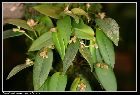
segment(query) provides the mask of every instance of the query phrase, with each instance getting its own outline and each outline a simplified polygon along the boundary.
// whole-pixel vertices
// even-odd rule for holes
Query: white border
[[[85,92],[137,92],[137,2],[2,2],[2,10],[3,8],[3,3],[135,3],[136,5],[136,91],[82,91]],[[26,93],[27,92],[29,94],[40,94],[40,92],[80,92],[81,91],[39,91],[39,92],[37,91],[3,91],[3,9],[2,11],[2,92],[6,94],[11,93],[11,94],[14,93],[20,94],[20,92],[23,93],[21,92]]]

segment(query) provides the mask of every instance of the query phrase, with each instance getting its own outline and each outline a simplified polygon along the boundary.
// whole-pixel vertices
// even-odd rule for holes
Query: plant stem
[[[36,37],[37,38],[38,38],[37,34],[36,34],[35,30],[33,31]]]
[[[24,33],[27,37],[33,41],[34,39],[30,37],[27,33]]]

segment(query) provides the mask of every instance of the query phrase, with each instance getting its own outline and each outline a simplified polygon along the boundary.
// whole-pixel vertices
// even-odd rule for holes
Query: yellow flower
[[[108,65],[104,64],[104,69],[108,69]]]
[[[17,28],[13,28],[14,33],[15,32],[18,32],[25,33],[25,31],[20,29],[20,27],[18,25]]]
[[[76,41],[76,36],[74,36],[74,38],[73,36],[69,42],[69,44],[73,42],[75,43]]]
[[[104,69],[108,69],[108,65],[103,63],[98,63],[97,62],[96,67]]]
[[[57,29],[56,28],[52,28],[51,27],[50,32],[57,32]]]
[[[17,28],[13,28],[14,33],[15,32],[19,31],[21,30]]]
[[[80,41],[80,47],[81,49],[85,48],[85,45],[83,41]]]
[[[44,58],[48,58],[48,50],[47,49],[43,49],[42,53],[41,51],[40,54],[39,54],[41,58],[42,56],[43,60]]]
[[[100,68],[101,64],[102,63],[98,63],[97,62],[96,67]]]
[[[89,9],[91,5],[88,3],[86,5],[87,9]]]
[[[94,46],[97,50],[98,48],[98,46],[95,42]]]
[[[86,87],[86,86],[83,82],[79,82],[81,83],[77,86],[80,88],[80,91],[85,91]]]
[[[105,13],[106,12],[101,12],[103,13],[98,13],[99,17],[102,19],[106,16]]]
[[[27,22],[27,24],[31,27],[35,26],[35,25],[38,23],[33,20],[34,19],[29,19]]]
[[[28,57],[26,60],[26,64],[28,65],[33,63],[33,61],[31,61]]]

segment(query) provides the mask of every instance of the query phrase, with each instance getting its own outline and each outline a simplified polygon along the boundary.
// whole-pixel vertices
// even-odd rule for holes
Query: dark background
[[[118,86],[118,91],[135,91],[136,89],[136,4],[134,3],[103,3],[103,8],[102,10],[104,13],[105,11],[107,16],[112,18],[116,20],[120,27],[120,38],[119,45],[117,48],[115,45],[116,62],[115,67],[114,69],[117,80]],[[9,80],[6,80],[6,78],[11,70],[12,70],[12,68],[19,64],[23,64],[25,59],[26,59],[26,55],[25,54],[27,50],[26,47],[25,43],[24,36],[20,36],[22,37],[16,37],[3,40],[3,90],[6,91],[21,91],[32,90],[32,88],[30,88],[32,85],[32,67],[27,68],[21,71]],[[5,24],[4,29],[7,29],[6,25]]]

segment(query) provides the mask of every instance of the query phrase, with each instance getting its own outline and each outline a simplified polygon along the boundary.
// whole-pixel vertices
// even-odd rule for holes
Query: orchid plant
[[[13,68],[9,74],[7,78],[8,80],[20,71],[30,66],[33,66],[33,86],[35,91],[67,91],[65,90],[74,91],[94,91],[96,87],[94,85],[93,81],[97,80],[101,86],[102,90],[111,91],[117,91],[117,81],[113,70],[115,63],[115,57],[114,46],[118,46],[119,38],[119,27],[117,23],[114,19],[107,17],[105,13],[101,11],[103,5],[96,3],[45,3],[41,4],[39,4],[31,7],[34,12],[35,10],[34,18],[20,19],[7,19],[7,23],[17,26],[17,28],[10,29],[3,32],[3,39],[6,39],[12,37],[25,35],[27,39],[26,41],[29,46],[27,53],[29,57],[26,59],[24,64],[20,64]]]

